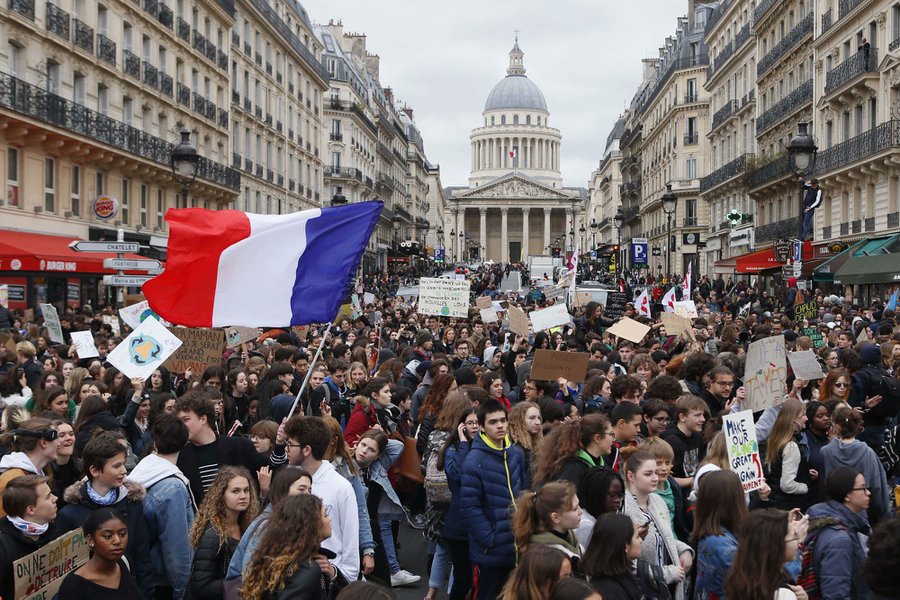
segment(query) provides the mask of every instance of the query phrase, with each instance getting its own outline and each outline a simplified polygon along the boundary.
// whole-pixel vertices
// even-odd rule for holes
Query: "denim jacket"
[[[398,460],[404,449],[404,444],[397,440],[389,439],[385,451],[369,467],[369,481],[380,485],[384,492],[378,511],[379,515],[384,515],[394,517],[402,516],[402,504],[388,477],[388,471],[394,463]],[[393,505],[388,504],[385,499],[390,501]]]
[[[181,480],[175,477],[168,477],[151,486],[143,499],[144,513],[150,531],[152,543],[151,552],[154,574],[158,584],[171,585],[174,592],[174,597],[178,597],[185,591],[190,573],[193,553],[187,539],[195,517],[193,502],[188,486]]]
[[[272,507],[270,503],[254,520],[244,532],[239,543],[230,560],[226,576],[226,580],[234,579],[242,576],[244,569],[249,563],[257,546],[261,540],[261,535],[271,515]]]
[[[366,491],[360,477],[352,473],[349,466],[344,461],[341,457],[337,457],[332,463],[336,471],[352,484],[357,503],[359,523],[360,551],[373,550],[376,546],[373,535],[369,518],[366,502]]]

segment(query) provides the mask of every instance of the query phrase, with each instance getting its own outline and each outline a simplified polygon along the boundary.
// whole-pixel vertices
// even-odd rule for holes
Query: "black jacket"
[[[255,475],[258,469],[270,463],[266,456],[257,453],[250,439],[235,437],[217,436],[216,441],[219,466],[243,466]],[[196,446],[189,441],[178,455],[177,466],[190,482],[191,491],[198,505],[202,502],[205,495],[199,470],[200,465],[198,464]]]
[[[0,523],[0,597],[14,599],[15,580],[13,570],[13,562],[36,551],[57,537],[57,532],[53,526],[36,540],[26,535],[14,527],[6,518],[1,518]]]
[[[591,578],[590,582],[593,588],[599,592],[603,600],[642,600],[641,591],[637,578],[631,574],[608,577],[597,577]]]
[[[338,576],[333,582],[323,573],[315,561],[310,560],[296,569],[293,574],[286,578],[283,586],[276,591],[267,593],[263,596],[264,600],[332,600],[349,583],[337,569]],[[334,553],[321,547],[318,552],[324,555],[330,560],[336,557]]]
[[[229,563],[239,542],[229,537],[223,544],[214,526],[210,524],[205,530],[194,553],[190,579],[185,597],[191,600],[220,600],[224,594],[224,583]]]
[[[74,449],[75,456],[80,459],[87,443],[92,437],[95,430],[100,429],[107,431],[125,431],[111,411],[105,410],[89,418],[85,422],[80,425],[76,438]]]

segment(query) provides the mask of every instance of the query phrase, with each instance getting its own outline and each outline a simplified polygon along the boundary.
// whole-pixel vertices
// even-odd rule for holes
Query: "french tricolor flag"
[[[335,317],[382,210],[383,202],[373,201],[334,207],[307,210],[284,215],[258,215],[235,210],[212,211],[194,208],[169,210],[166,215],[170,228],[166,269],[162,274],[144,284],[143,291],[152,309],[169,322],[190,327],[255,326],[281,326],[331,322]]]

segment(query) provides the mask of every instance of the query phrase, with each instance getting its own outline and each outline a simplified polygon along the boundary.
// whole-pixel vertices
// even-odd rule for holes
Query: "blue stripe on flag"
[[[341,303],[345,298],[350,280],[353,276],[383,208],[383,201],[374,201],[321,209],[321,216],[308,221],[306,231],[307,241],[306,248],[298,261],[291,302],[292,316],[291,325],[300,325],[331,322],[337,316]]]

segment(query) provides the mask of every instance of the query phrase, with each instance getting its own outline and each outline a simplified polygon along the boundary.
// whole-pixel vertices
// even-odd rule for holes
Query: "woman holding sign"
[[[805,428],[808,420],[805,405],[797,398],[790,398],[785,401],[769,435],[765,460],[769,468],[767,482],[772,489],[770,499],[777,508],[786,509],[798,508],[803,512],[815,501],[814,485],[819,475],[818,471],[809,467],[809,445],[801,435]]]

